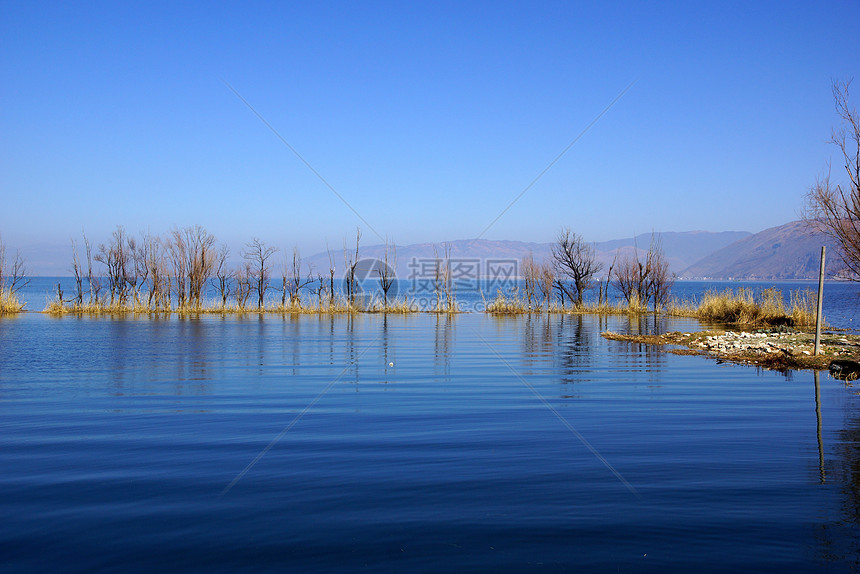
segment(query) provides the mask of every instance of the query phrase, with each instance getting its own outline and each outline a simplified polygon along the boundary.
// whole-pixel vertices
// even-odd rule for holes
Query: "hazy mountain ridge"
[[[740,231],[707,232],[702,230],[685,232],[662,232],[653,234],[661,242],[664,253],[669,262],[671,271],[678,274],[683,270],[715,251],[727,246],[736,241],[752,235],[749,231]],[[634,247],[640,255],[645,255],[653,238],[651,233],[637,235],[633,238],[600,242],[596,244],[602,260],[608,266],[617,253],[630,252]]]
[[[784,280],[817,278],[821,245],[828,247],[826,273],[831,278],[842,269],[836,246],[829,237],[811,230],[803,221],[794,221],[753,234],[743,231],[708,232],[702,231],[654,233],[660,240],[672,272],[685,279],[709,279]],[[398,246],[396,271],[399,278],[408,278],[420,272],[421,262],[445,256],[445,245],[450,248],[449,255],[452,261],[476,261],[485,266],[488,261],[519,261],[531,251],[537,261],[549,259],[552,243],[542,243],[480,239]],[[650,245],[652,234],[648,233],[629,238],[594,243],[599,259],[604,264],[603,275],[615,258],[637,252],[643,256]],[[328,272],[329,264],[328,254],[322,253],[306,259],[317,271]],[[361,247],[360,258],[381,258],[385,250],[381,244]],[[338,277],[343,273],[343,252],[333,252]]]
[[[540,243],[505,240],[467,239],[436,243],[423,243],[396,247],[396,273],[399,278],[408,278],[420,270],[423,262],[445,257],[447,246],[452,262],[476,262],[486,268],[487,263],[519,262],[531,252],[536,261],[548,260],[551,253],[551,243]],[[736,231],[721,232],[692,231],[656,233],[660,238],[672,271],[678,273],[710,253],[742,238],[750,236],[750,232]],[[595,243],[598,253],[598,258],[604,265],[603,273],[607,272],[612,261],[620,254],[638,252],[643,255],[651,243],[651,233],[629,238]],[[304,267],[310,265],[315,272],[327,276],[330,265],[329,253],[318,253],[303,260]],[[359,257],[382,259],[385,245],[377,244],[360,247]],[[331,259],[334,263],[337,276],[342,276],[344,267],[344,256],[343,249],[331,251]]]
[[[671,270],[681,278],[694,279],[813,279],[817,277],[821,244],[828,247],[827,275],[833,277],[843,268],[833,241],[822,234],[812,232],[803,222],[795,221],[753,234],[743,231],[710,232],[706,231],[671,232],[655,233],[660,239]],[[437,257],[444,258],[446,246],[450,249],[449,256],[454,263],[477,265],[481,274],[487,273],[487,265],[518,263],[531,252],[537,262],[550,258],[551,243],[526,242],[509,240],[468,239],[447,242],[404,245],[396,248],[397,278],[406,279],[422,273],[427,276],[431,261]],[[37,245],[20,251],[32,276],[71,275],[71,250],[69,246]],[[600,275],[605,275],[614,258],[637,252],[643,256],[651,243],[651,232],[628,238],[594,243],[600,261],[605,265]],[[314,273],[328,277],[330,264],[329,253],[322,252],[303,258],[303,270],[312,269]],[[360,246],[359,257],[382,259],[385,247],[380,244]],[[342,277],[344,266],[343,247],[330,251],[337,277]],[[280,274],[283,262],[291,250],[281,250],[273,261],[273,274]],[[241,264],[236,248],[231,259],[232,266]],[[354,254],[354,244],[348,249]]]
[[[814,279],[818,277],[820,262],[820,251],[822,246],[827,246],[826,275],[831,278],[842,269],[837,247],[831,238],[813,230],[804,221],[795,221],[768,229],[737,241],[710,254],[681,272],[681,278],[771,280]]]

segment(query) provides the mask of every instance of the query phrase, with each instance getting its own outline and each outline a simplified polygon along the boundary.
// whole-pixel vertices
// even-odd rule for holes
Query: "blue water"
[[[563,571],[857,571],[860,558],[860,399],[853,388],[822,374],[818,402],[812,372],[779,374],[602,339],[600,330],[635,331],[693,330],[695,321],[620,317],[380,316],[57,318],[32,313],[0,319],[0,567],[5,571],[129,572],[340,571],[406,572]]]

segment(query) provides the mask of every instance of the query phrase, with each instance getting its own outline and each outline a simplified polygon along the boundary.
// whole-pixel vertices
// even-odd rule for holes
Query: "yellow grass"
[[[43,313],[56,315],[75,314],[99,315],[104,314],[151,314],[172,313],[182,315],[207,314],[337,314],[364,313],[394,313],[401,314],[421,312],[416,303],[411,302],[406,298],[393,299],[386,304],[376,299],[366,306],[351,303],[341,294],[332,299],[290,302],[270,304],[260,308],[255,304],[248,304],[241,306],[234,301],[223,305],[219,299],[197,306],[190,305],[169,307],[161,306],[149,306],[142,302],[121,304],[98,301],[81,305],[55,299],[48,301]]]
[[[544,303],[530,306],[524,296],[515,290],[512,294],[506,295],[499,291],[495,299],[485,305],[485,312],[493,314],[515,314],[538,313],[580,314],[623,315],[648,313],[648,308],[644,305],[639,304],[638,299],[634,298],[629,304],[623,302],[611,303],[603,303],[591,302],[569,307],[562,307],[555,303],[548,305]]]
[[[636,315],[645,314],[650,312],[646,304],[640,303],[638,296],[633,296],[629,303],[618,301],[614,303],[605,302],[601,304],[596,302],[586,303],[580,306],[574,306],[571,310],[563,309],[560,311],[565,312],[611,315]]]
[[[7,288],[0,286],[0,314],[7,313],[17,313],[23,310],[23,305],[19,300],[14,292]]]
[[[181,310],[175,310],[167,308],[157,307],[150,307],[140,302],[120,304],[119,302],[110,303],[103,301],[86,302],[82,304],[61,302],[57,298],[47,302],[45,309],[42,312],[46,314],[58,315],[73,314],[86,314],[91,315],[114,314],[154,314],[176,312],[181,312]]]
[[[517,292],[509,296],[506,295],[499,289],[495,299],[484,306],[487,313],[496,314],[518,314],[531,312],[525,300],[519,297]]]
[[[417,303],[410,302],[407,296],[403,298],[396,298],[391,300],[386,303],[380,300],[375,301],[368,307],[368,312],[375,313],[406,314],[411,313],[418,313],[420,310]]]
[[[262,311],[255,307],[247,308],[240,310],[236,307],[239,312],[260,312],[278,314],[344,314],[361,312],[358,306],[349,302],[343,295],[337,295],[331,300],[308,302],[299,301],[294,303],[288,302],[284,305],[278,304],[268,307]]]
[[[663,311],[670,315],[692,317],[703,321],[744,325],[774,326],[781,325],[804,327],[815,325],[815,294],[808,290],[791,292],[789,305],[785,305],[782,292],[774,288],[766,289],[756,297],[751,289],[741,288],[736,291],[729,289],[721,292],[708,290],[700,302],[673,300]],[[517,292],[506,296],[500,290],[493,301],[484,304],[486,312],[493,314],[558,313],[570,314],[639,315],[654,312],[635,297],[628,303],[621,302],[599,304],[595,302],[567,307],[541,305],[530,308],[524,298]]]
[[[765,289],[756,297],[751,289],[740,288],[736,291],[729,289],[722,291],[707,291],[699,303],[691,302],[673,302],[668,311],[670,314],[697,318],[702,321],[757,326],[812,326],[815,322],[815,294],[808,290],[791,292],[789,304],[786,308],[782,292],[774,288]]]

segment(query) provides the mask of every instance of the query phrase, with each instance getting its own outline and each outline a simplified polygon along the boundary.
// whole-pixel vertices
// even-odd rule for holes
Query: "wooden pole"
[[[823,301],[823,288],[825,265],[825,255],[826,247],[822,245],[821,252],[820,269],[819,276],[817,302],[816,319],[816,326],[813,355],[818,356],[820,349],[821,324]]]

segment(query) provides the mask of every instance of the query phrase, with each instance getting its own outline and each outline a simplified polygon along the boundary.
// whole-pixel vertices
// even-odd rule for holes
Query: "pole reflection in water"
[[[824,452],[822,434],[821,398],[820,395],[820,376],[819,371],[815,370],[814,373],[815,412],[816,412],[816,431],[818,448],[819,462],[819,469],[820,483],[823,484],[826,482],[826,477],[824,461]]]

